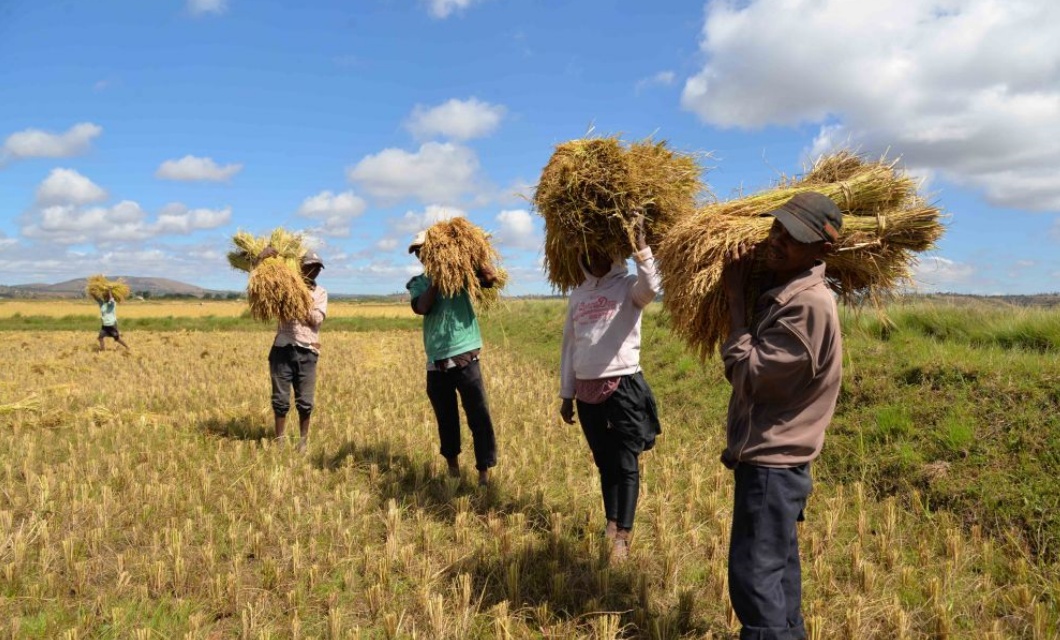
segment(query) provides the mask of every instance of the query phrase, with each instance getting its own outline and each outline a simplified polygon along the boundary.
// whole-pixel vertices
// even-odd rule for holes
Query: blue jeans
[[[803,510],[812,487],[808,464],[790,468],[770,468],[741,463],[734,469],[735,483],[733,518],[729,554],[729,591],[732,605],[742,625],[740,640],[802,640],[806,634],[801,608],[802,583],[796,522],[803,520]]]

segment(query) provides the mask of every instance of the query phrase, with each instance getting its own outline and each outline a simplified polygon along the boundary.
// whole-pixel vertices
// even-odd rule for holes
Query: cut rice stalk
[[[917,193],[917,182],[896,168],[895,162],[867,161],[850,152],[840,152],[821,159],[801,180],[785,180],[777,187],[755,195],[703,207],[698,212],[675,225],[657,250],[664,291],[664,306],[672,318],[672,327],[703,358],[715,353],[729,332],[729,309],[721,281],[726,262],[735,248],[761,242],[767,237],[773,218],[761,216],[773,211],[797,193],[814,190],[833,198],[843,213],[843,227],[835,251],[825,259],[827,283],[845,303],[857,305],[870,301],[875,303],[910,282],[917,253],[933,248],[943,231],[940,210]],[[756,266],[746,296],[750,311],[766,283],[760,264]]]
[[[626,144],[614,136],[572,140],[558,145],[542,173],[533,198],[534,208],[545,221],[545,266],[548,279],[556,290],[566,292],[579,285],[584,277],[577,258],[590,249],[598,249],[618,258],[629,257],[636,248],[634,227],[637,212],[643,212],[649,245],[655,247],[675,222],[694,213],[704,186],[701,181],[702,170],[695,155],[671,151],[665,143],[648,140]]]

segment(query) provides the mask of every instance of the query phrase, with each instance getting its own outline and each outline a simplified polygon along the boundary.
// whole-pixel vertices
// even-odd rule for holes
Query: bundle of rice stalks
[[[301,274],[301,261],[307,250],[303,243],[303,235],[278,227],[267,236],[259,237],[244,231],[237,231],[232,240],[235,249],[227,254],[228,260],[233,268],[250,273],[247,289],[250,316],[261,321],[282,321],[303,320],[307,318],[312,308],[312,296]],[[278,255],[259,261],[259,257],[268,246],[275,249]]]
[[[503,289],[509,281],[509,274],[503,267],[494,267],[497,278],[493,286],[489,288],[480,288],[477,297],[472,299],[481,311],[487,312],[492,309],[500,302],[501,294]]]
[[[97,274],[88,278],[85,291],[88,296],[98,300],[106,300],[108,291],[117,302],[123,302],[128,298],[131,293],[130,287],[122,280],[110,281],[102,274]]]
[[[633,213],[638,210],[644,211],[649,245],[655,246],[675,222],[694,213],[698,197],[704,186],[700,178],[702,170],[695,156],[670,150],[664,142],[642,141],[624,145],[616,136],[572,140],[559,145],[543,170],[533,198],[534,208],[545,220],[545,267],[549,281],[557,290],[566,292],[580,284],[583,276],[577,257],[591,247],[602,249],[614,256],[628,257],[635,249]]]
[[[247,287],[248,303],[251,317],[260,321],[303,321],[309,317],[313,304],[312,295],[302,277],[300,270],[291,267],[285,259],[278,257],[270,257],[262,261],[251,271]]]
[[[419,254],[426,274],[438,288],[440,294],[451,297],[466,289],[476,304],[487,308],[495,302],[507,280],[507,273],[495,266],[500,256],[489,242],[489,234],[461,216],[436,223],[429,228]],[[493,268],[498,275],[498,281],[490,290],[480,286],[478,274],[483,267]]]
[[[297,272],[300,268],[301,259],[306,254],[306,249],[303,245],[303,236],[278,227],[268,237],[257,237],[248,232],[240,230],[233,236],[232,241],[235,248],[227,254],[228,261],[233,268],[250,273],[253,269],[259,255],[268,247],[274,248],[288,265]]]
[[[800,192],[817,191],[833,199],[844,214],[838,250],[826,258],[828,284],[844,302],[857,305],[867,301],[877,302],[903,285],[909,284],[917,253],[933,248],[944,230],[940,220],[941,211],[918,194],[916,181],[895,167],[896,162],[870,161],[844,150],[820,159],[802,179],[782,181],[776,188],[754,195],[706,206],[673,227],[657,250],[665,293],[664,302],[675,330],[702,357],[713,355],[729,333],[729,310],[721,279],[728,255],[737,247],[760,242],[766,238],[774,219],[762,216]],[[746,293],[749,312],[764,286],[760,267],[756,266]]]
[[[27,411],[39,411],[41,408],[41,401],[34,393],[23,400],[7,404],[0,404],[0,416]]]

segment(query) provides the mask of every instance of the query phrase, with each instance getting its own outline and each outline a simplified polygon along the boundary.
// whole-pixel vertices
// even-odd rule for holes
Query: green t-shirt
[[[447,297],[438,294],[430,311],[423,318],[423,336],[425,349],[428,361],[433,362],[446,359],[482,347],[482,341],[478,322],[469,295],[465,290],[455,296]],[[426,275],[420,275],[411,279],[405,286],[413,299],[425,293],[432,283]]]
[[[105,326],[113,326],[117,324],[116,311],[116,305],[115,301],[112,300],[108,301],[99,302],[102,325]]]

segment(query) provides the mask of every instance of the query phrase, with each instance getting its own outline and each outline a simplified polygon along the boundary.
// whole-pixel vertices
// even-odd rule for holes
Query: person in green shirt
[[[129,350],[129,346],[122,340],[117,326],[116,305],[117,304],[111,292],[107,291],[105,298],[94,298],[99,305],[101,317],[101,328],[98,335],[99,351],[105,351],[105,345],[104,341],[105,337],[110,337],[127,350]]]
[[[461,452],[461,434],[457,398],[458,394],[472,435],[479,485],[487,485],[490,469],[496,465],[496,440],[479,363],[479,355],[482,345],[480,328],[467,290],[453,296],[443,296],[425,273],[411,279],[406,285],[411,297],[411,305],[414,312],[423,317],[423,340],[426,353],[427,394],[436,416],[441,444],[440,451],[447,462],[450,477],[460,477],[458,457]],[[478,274],[482,287],[492,287],[498,278],[492,269],[484,268]],[[409,246],[409,252],[418,256],[427,234],[420,232]]]

